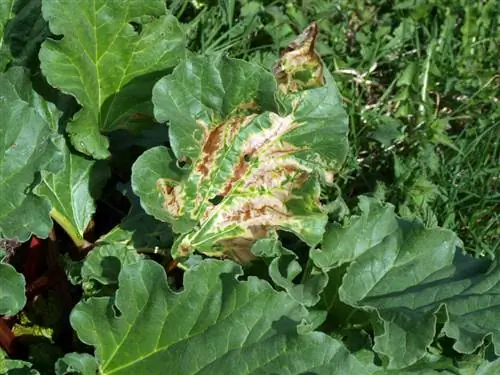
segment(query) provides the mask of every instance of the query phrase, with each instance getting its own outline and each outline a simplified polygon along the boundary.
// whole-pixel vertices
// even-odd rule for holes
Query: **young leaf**
[[[0,213],[0,237],[9,238],[17,238],[21,241],[26,241],[32,233],[40,237],[46,237],[53,224],[49,216],[50,205],[43,199],[30,194],[30,189],[35,181],[35,175],[42,170],[55,172],[62,167],[62,160],[60,150],[63,144],[62,139],[55,131],[57,124],[59,113],[53,105],[44,101],[40,96],[33,91],[27,74],[22,68],[13,68],[0,75],[0,117],[2,121],[0,125],[0,178],[0,205],[2,209]]]
[[[318,265],[331,265],[351,261],[339,290],[340,299],[351,306],[374,311],[374,319],[381,319],[383,333],[376,335],[374,350],[389,357],[389,368],[401,368],[412,364],[424,356],[436,333],[436,312],[442,306],[446,307],[447,318],[442,332],[456,340],[454,347],[458,352],[471,353],[482,343],[486,335],[491,334],[496,351],[500,352],[500,337],[496,318],[500,312],[500,275],[496,263],[486,272],[487,264],[483,261],[477,261],[460,254],[461,243],[454,233],[439,228],[425,229],[422,225],[397,218],[390,205],[382,206],[376,199],[363,198],[360,203],[362,215],[351,220],[350,226],[343,228],[335,226],[330,227],[321,251],[321,261]],[[380,216],[381,232],[377,232],[377,222],[369,218],[377,211]]]
[[[18,273],[10,264],[0,263],[0,315],[7,315],[12,316],[18,313],[24,306],[26,302],[25,289],[25,280],[22,274]]]
[[[50,202],[52,207],[51,216],[61,225],[74,241],[77,246],[82,246],[85,242],[83,235],[95,211],[95,201],[99,196],[102,188],[106,182],[109,175],[109,169],[107,163],[103,161],[94,161],[71,152],[67,147],[64,152],[65,164],[65,168],[55,173],[42,172],[42,182],[35,190],[36,194],[47,198]]]
[[[182,258],[197,250],[209,255],[230,255],[244,263],[252,258],[249,248],[254,241],[271,233],[278,228],[293,232],[306,243],[313,245],[321,240],[327,219],[320,203],[320,182],[330,182],[345,157],[346,146],[347,120],[332,78],[325,73],[325,85],[283,95],[280,100],[288,106],[286,112],[278,114],[273,97],[276,93],[276,81],[272,75],[261,68],[243,61],[220,57],[193,57],[178,65],[172,74],[159,81],[152,92],[156,118],[161,122],[170,121],[170,138],[173,155],[164,147],[153,148],[144,153],[133,166],[132,185],[135,193],[140,196],[144,209],[157,218],[172,223],[174,230],[184,234],[176,242],[172,250],[172,256]]]
[[[62,40],[49,40],[45,41],[40,52],[41,68],[49,83],[65,93],[73,95],[83,108],[75,117],[68,127],[72,142],[76,149],[95,158],[105,158],[109,156],[107,138],[101,134],[132,126],[134,118],[151,115],[151,89],[155,81],[176,64],[185,55],[185,43],[184,34],[176,18],[165,14],[165,2],[161,0],[153,0],[149,1],[133,0],[122,2],[103,0],[79,3],[77,13],[74,3],[60,0],[43,2],[43,14],[54,34],[63,36]]]
[[[84,353],[67,353],[64,357],[59,359],[55,364],[55,374],[58,375],[74,374],[76,373],[82,375],[95,375],[98,369],[97,364],[95,358],[88,354]]]
[[[242,269],[231,262],[210,260],[202,262],[199,266],[186,272],[183,292],[175,293],[169,289],[164,271],[160,265],[147,259],[123,268],[119,277],[119,288],[115,298],[91,298],[78,304],[70,316],[71,323],[82,341],[95,346],[100,374],[163,373],[167,367],[169,374],[269,374],[278,373],[301,374],[306,373],[325,374],[368,374],[339,341],[319,332],[297,333],[297,328],[301,321],[309,319],[307,310],[284,293],[276,292],[265,282],[253,277],[244,282],[236,281]]]

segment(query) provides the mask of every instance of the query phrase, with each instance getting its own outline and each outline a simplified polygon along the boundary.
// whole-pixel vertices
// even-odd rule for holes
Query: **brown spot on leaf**
[[[174,217],[178,217],[181,216],[181,208],[179,196],[180,186],[173,183],[173,181],[166,179],[157,179],[157,188],[161,193],[164,199],[163,207],[168,213]]]
[[[203,176],[205,177],[209,175],[211,165],[212,165],[216,157],[216,151],[220,149],[223,144],[223,140],[224,124],[221,124],[216,127],[209,133],[205,143],[204,144],[202,150],[202,156],[199,161],[196,165],[195,170]]]

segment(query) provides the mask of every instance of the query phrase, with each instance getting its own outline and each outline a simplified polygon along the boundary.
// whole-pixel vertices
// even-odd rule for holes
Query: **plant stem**
[[[83,249],[91,245],[90,243],[83,238],[77,231],[71,223],[67,220],[65,216],[60,213],[56,210],[52,209],[50,213],[51,217],[60,225],[69,236],[77,247],[80,249]]]
[[[14,344],[15,336],[6,322],[4,318],[0,318],[0,347],[1,347],[6,351],[9,356],[11,356],[14,354],[15,350]]]

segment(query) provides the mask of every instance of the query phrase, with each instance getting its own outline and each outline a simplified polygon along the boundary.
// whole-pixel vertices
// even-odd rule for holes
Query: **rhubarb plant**
[[[318,53],[318,23],[311,23],[283,49],[271,68],[223,54],[199,54],[186,48],[193,25],[182,24],[159,0],[144,2],[139,0],[82,2],[29,0],[0,2],[0,204],[0,373],[127,374],[148,372],[178,374],[371,374],[494,373],[500,369],[500,333],[497,322],[500,315],[500,276],[497,261],[469,256],[455,232],[398,216],[393,205],[369,195],[356,195],[357,207],[344,202],[338,183],[348,154],[348,117],[335,80]],[[35,29],[39,37],[29,39]]]

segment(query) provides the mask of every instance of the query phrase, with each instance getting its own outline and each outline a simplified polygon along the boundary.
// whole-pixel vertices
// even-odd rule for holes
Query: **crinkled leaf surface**
[[[83,342],[95,346],[101,374],[161,373],[168,369],[168,373],[174,375],[203,374],[273,374],[277,373],[300,374],[306,373],[325,374],[367,374],[356,360],[339,341],[319,332],[297,334],[297,327],[303,319],[308,319],[308,311],[285,293],[275,292],[268,283],[253,277],[243,282],[236,280],[242,269],[229,261],[207,260],[185,274],[183,292],[175,293],[168,288],[165,272],[159,264],[146,260],[123,268],[119,277],[119,287],[115,299],[94,297],[77,305],[70,316],[71,323]]]
[[[0,213],[0,237],[9,238],[17,238],[21,241],[26,241],[32,233],[40,237],[46,237],[52,225],[49,215],[50,205],[43,199],[30,194],[30,189],[34,183],[36,174],[43,170],[55,172],[62,167],[62,161],[60,148],[63,144],[61,137],[56,134],[57,124],[59,113],[53,105],[45,101],[33,91],[27,74],[22,68],[12,68],[0,75],[0,137],[1,141],[0,146],[0,205],[2,209]]]
[[[83,235],[95,211],[95,200],[99,198],[102,188],[106,182],[109,175],[109,169],[106,161],[94,161],[71,152],[67,147],[64,154],[65,164],[64,168],[55,173],[46,172],[42,172],[42,181],[35,190],[38,195],[46,197],[50,201],[52,208],[51,215],[71,236],[77,245],[81,245],[84,242]]]
[[[55,368],[55,374],[58,375],[74,374],[76,373],[82,375],[95,375],[98,369],[96,361],[94,357],[88,354],[84,353],[68,353],[63,357],[56,361]]]
[[[132,185],[145,210],[157,218],[172,223],[175,231],[185,234],[175,243],[172,253],[175,257],[184,257],[196,250],[212,255],[228,253],[241,261],[248,261],[250,247],[254,240],[265,236],[278,228],[293,232],[309,245],[318,243],[322,237],[327,218],[320,203],[320,182],[331,182],[333,175],[345,157],[347,128],[347,119],[332,79],[327,75],[325,85],[284,95],[291,107],[286,112],[278,113],[274,99],[277,85],[275,77],[258,66],[239,60],[220,57],[193,57],[178,65],[172,74],[159,81],[152,92],[156,118],[162,122],[169,121],[171,151],[163,147],[153,148],[144,153],[133,166]]]
[[[18,313],[24,306],[26,302],[25,289],[25,280],[22,274],[18,273],[10,264],[0,263],[0,315],[7,315],[12,316]]]
[[[442,331],[455,340],[454,349],[463,353],[471,353],[482,343],[485,336],[491,334],[497,353],[500,347],[498,319],[500,315],[500,273],[496,264],[488,268],[487,262],[470,258],[461,254],[460,249],[461,243],[453,232],[437,228],[426,229],[420,224],[402,220],[396,217],[390,205],[382,205],[374,199],[364,198],[360,201],[361,215],[353,218],[347,227],[331,226],[322,248],[313,259],[317,262],[318,266],[338,264],[351,260],[339,291],[340,300],[353,306],[374,311],[374,317],[382,320],[383,332],[375,337],[374,350],[389,357],[389,368],[403,368],[423,357],[436,332],[436,312],[442,305],[448,314]],[[376,211],[380,217],[379,222],[371,218]],[[376,230],[379,224],[381,229],[380,233]],[[362,229],[357,228],[362,223]]]
[[[174,16],[166,15],[165,2],[161,0],[130,0],[125,2],[106,0],[80,2],[75,9],[75,3],[61,0],[43,1],[43,14],[54,34],[63,36],[62,40],[48,40],[44,43],[40,52],[41,68],[49,83],[65,93],[73,95],[83,108],[76,115],[68,127],[72,142],[79,151],[97,158],[109,157],[108,140],[102,133],[107,133],[117,129],[134,126],[134,120],[146,116],[152,116],[151,89],[155,81],[176,64],[185,55],[185,40],[183,30]]]
[[[123,267],[130,264],[136,263],[142,258],[135,250],[131,250],[124,246],[119,244],[113,244],[111,245],[102,245],[95,248],[89,253],[84,262],[81,271],[81,275],[84,282],[86,281],[95,280],[105,285],[114,284],[118,284],[118,276],[121,269]]]
[[[320,294],[327,284],[328,280],[327,274],[319,270],[317,272],[307,271],[307,277],[302,277],[299,283],[296,278],[302,271],[297,255],[282,246],[281,242],[276,238],[264,238],[256,241],[251,249],[252,253],[259,257],[272,258],[269,267],[269,274],[273,282],[278,286],[284,289],[295,299],[299,302],[307,306],[314,306],[320,299]]]

